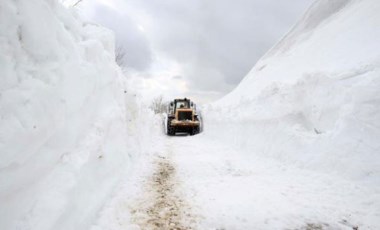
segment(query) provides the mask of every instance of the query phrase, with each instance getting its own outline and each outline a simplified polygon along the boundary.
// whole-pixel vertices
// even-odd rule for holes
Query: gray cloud
[[[152,63],[152,53],[150,45],[148,39],[144,33],[139,29],[137,24],[129,15],[122,13],[104,5],[94,5],[94,19],[98,23],[114,31],[116,40],[116,47],[120,50],[125,53],[123,58],[123,62],[126,67],[136,69],[134,70],[143,71],[148,70]]]
[[[250,70],[258,59],[286,33],[302,14],[313,0],[295,0],[289,1],[267,0],[211,0],[207,1],[199,0],[162,0],[158,1],[150,0],[135,1],[131,0],[124,0],[123,5],[127,13],[121,15],[99,9],[96,15],[99,19],[107,21],[105,25],[115,30],[119,41],[126,46],[131,57],[136,57],[136,61],[132,59],[127,60],[132,67],[143,71],[152,61],[152,53],[161,54],[167,58],[179,63],[183,70],[181,74],[186,81],[190,91],[199,95],[203,92],[207,95],[212,94],[222,95],[232,90]],[[144,34],[136,28],[136,23],[143,25],[146,30]],[[141,20],[140,13],[129,13],[131,12],[141,12],[147,20]],[[161,59],[160,54],[156,58]]]
[[[152,35],[157,46],[170,57],[190,66],[186,71],[185,76],[194,90],[199,88],[206,90],[229,91],[237,84],[252,67],[257,60],[293,25],[311,1],[299,0],[288,1],[268,0],[244,0],[234,1],[220,0],[209,1],[195,0],[191,1],[179,0],[166,0],[156,1],[142,0],[140,4],[154,19],[154,25]]]

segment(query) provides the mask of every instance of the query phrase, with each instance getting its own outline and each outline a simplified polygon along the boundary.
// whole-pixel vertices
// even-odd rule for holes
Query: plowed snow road
[[[337,177],[294,167],[266,158],[258,157],[253,153],[239,152],[231,146],[209,138],[202,134],[192,137],[188,136],[166,137],[154,144],[156,151],[138,163],[131,177],[126,180],[110,203],[103,210],[99,220],[92,230],[103,229],[176,229],[227,230],[250,229],[304,229],[308,230],[323,229],[377,229],[374,219],[380,211],[371,201],[378,199],[379,192]]]
[[[175,167],[170,159],[170,156],[158,156],[157,160],[154,162],[155,168],[152,178],[148,178],[147,184],[145,186],[145,193],[133,207],[131,211],[132,215],[131,221],[143,229],[159,229],[182,230],[189,230],[194,228],[195,220],[191,213],[191,208],[178,191],[180,184],[176,177],[176,171]],[[146,202],[148,199],[149,203]]]

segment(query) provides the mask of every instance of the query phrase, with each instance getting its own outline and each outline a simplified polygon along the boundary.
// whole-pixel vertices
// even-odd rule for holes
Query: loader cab
[[[176,99],[175,102],[175,106],[174,110],[178,109],[179,108],[190,108],[190,100],[189,100],[185,98],[186,99]]]
[[[196,109],[196,105],[190,100],[186,98],[182,99],[176,99],[168,104],[167,111],[168,114],[173,115],[176,113],[177,109]]]
[[[186,109],[190,108],[190,101],[185,99],[186,100],[176,100],[175,105],[175,109]]]

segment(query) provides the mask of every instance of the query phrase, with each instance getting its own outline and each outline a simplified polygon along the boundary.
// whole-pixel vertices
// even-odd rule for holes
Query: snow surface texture
[[[202,229],[213,230],[268,229],[327,230],[380,229],[380,192],[379,121],[379,45],[377,39],[380,34],[380,1],[327,1],[323,0],[316,2],[296,26],[272,49],[261,59],[236,90],[218,102],[204,107],[205,128],[203,133],[190,137],[182,136],[168,137],[155,143],[157,155],[172,168],[170,179],[157,188],[154,182],[163,182],[157,175],[169,175],[150,158],[142,162],[131,179],[120,186],[113,199],[105,205],[98,220],[92,225],[93,230],[108,229],[112,230],[131,229]]]
[[[30,0],[8,1],[1,0],[0,5],[0,168],[0,229],[85,229],[89,225],[120,178],[124,176],[135,156],[143,152],[148,141],[140,138],[150,137],[143,132],[151,132],[148,126],[144,127],[142,115],[149,116],[138,105],[136,95],[126,84],[119,68],[114,61],[114,38],[111,32],[96,25],[84,23],[54,0]]]
[[[379,68],[380,4],[377,0],[353,1],[317,1],[298,24],[272,49],[261,59],[234,92],[204,110],[205,132],[193,137],[159,137],[158,128],[161,122],[152,117],[141,107],[135,93],[128,86],[114,62],[112,33],[98,26],[83,23],[53,0],[0,1],[0,204],[0,229],[141,229],[145,227],[160,226],[206,229],[352,229],[380,229],[379,133],[380,127]],[[161,214],[169,220],[160,219]]]
[[[315,2],[295,27],[257,63],[236,89],[224,98],[207,107],[205,128],[209,134],[233,143],[237,147],[258,154],[274,158],[306,168],[328,173],[333,173],[348,179],[366,181],[374,186],[380,186],[380,77],[380,42],[380,2],[376,0],[341,0],[337,1],[321,0]],[[224,127],[225,133],[219,130],[220,125]]]
[[[351,230],[358,226],[362,229],[379,229],[378,216],[380,212],[379,205],[378,189],[359,185],[349,181],[311,170],[304,169],[273,159],[253,154],[248,151],[243,152],[228,143],[222,143],[217,139],[213,140],[204,133],[194,137],[190,141],[186,138],[170,139],[169,143],[175,153],[173,160],[176,166],[178,177],[182,179],[182,187],[187,195],[183,197],[193,205],[192,212],[198,214],[193,216],[198,217],[198,229],[217,230],[215,229],[238,230],[243,229],[276,230],[290,229],[299,230]]]

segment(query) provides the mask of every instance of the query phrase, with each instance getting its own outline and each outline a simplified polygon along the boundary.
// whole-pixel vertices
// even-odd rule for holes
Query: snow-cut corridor
[[[159,144],[153,160],[145,159],[138,164],[139,172],[126,181],[114,198],[103,211],[100,219],[93,229],[210,229],[216,230],[251,229],[354,229],[376,229],[380,227],[377,221],[380,215],[379,198],[379,191],[362,183],[355,183],[330,175],[298,168],[276,161],[237,151],[233,147],[203,135],[193,137],[187,136],[163,137],[163,144]]]
[[[0,229],[41,230],[90,229],[94,230],[183,229],[218,230],[262,229],[275,230],[351,229],[380,230],[380,42],[380,0],[317,0],[293,28],[261,58],[235,89],[218,101],[200,106],[205,131],[199,135],[168,137],[162,133],[162,117],[154,115],[149,106],[151,100],[139,92],[137,85],[115,62],[115,44],[113,32],[98,25],[82,20],[75,11],[65,8],[57,0],[19,0],[0,2],[0,122]],[[199,79],[209,77],[207,72]],[[182,98],[192,95],[175,95]]]

